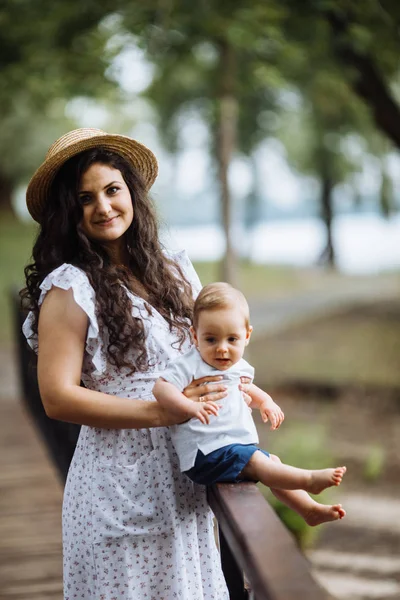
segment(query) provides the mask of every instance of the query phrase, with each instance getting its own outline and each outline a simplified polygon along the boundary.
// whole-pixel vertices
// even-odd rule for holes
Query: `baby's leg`
[[[341,519],[347,514],[341,504],[329,505],[324,505],[317,502],[308,495],[308,493],[302,490],[284,490],[271,488],[271,492],[284,504],[299,514],[310,526],[315,526],[330,521]],[[282,463],[277,456],[271,455],[270,457],[273,462]]]
[[[346,467],[341,467],[318,470],[307,470],[294,467],[278,462],[272,460],[262,452],[256,451],[239,476],[244,479],[257,480],[271,488],[290,490],[295,490],[302,489],[314,494],[318,494],[328,487],[340,485],[344,474],[346,471]]]

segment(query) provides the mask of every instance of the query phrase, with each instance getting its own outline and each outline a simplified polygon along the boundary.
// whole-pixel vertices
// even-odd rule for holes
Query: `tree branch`
[[[373,117],[378,128],[390,138],[396,146],[400,148],[400,107],[394,99],[388,86],[375,64],[371,56],[362,54],[353,48],[349,40],[348,25],[344,18],[328,10],[325,14],[334,34],[334,50],[336,55],[345,66],[349,66],[354,68],[356,75],[350,82],[354,90],[368,105],[372,111]]]

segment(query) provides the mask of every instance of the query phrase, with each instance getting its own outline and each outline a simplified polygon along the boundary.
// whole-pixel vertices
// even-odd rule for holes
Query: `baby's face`
[[[229,368],[239,361],[242,357],[246,346],[250,338],[252,327],[246,325],[246,321],[243,312],[240,308],[227,308],[225,309],[220,309],[201,311],[198,318],[197,330],[192,330],[193,338],[202,358],[206,363],[219,370],[225,370]]]

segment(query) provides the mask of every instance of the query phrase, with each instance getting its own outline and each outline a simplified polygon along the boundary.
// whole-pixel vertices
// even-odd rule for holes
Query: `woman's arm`
[[[129,428],[135,429],[171,425],[178,421],[157,402],[123,398],[83,388],[80,385],[88,322],[87,314],[74,302],[72,290],[65,290],[55,287],[47,294],[40,310],[39,323],[38,381],[43,404],[47,415],[51,418],[69,422],[97,427],[122,429]]]
[[[210,401],[204,402],[197,402],[189,399],[174,385],[161,378],[156,381],[153,390],[153,394],[162,407],[180,420],[186,420],[194,417],[199,419],[203,424],[209,424],[209,414],[218,415],[219,406],[214,402]]]

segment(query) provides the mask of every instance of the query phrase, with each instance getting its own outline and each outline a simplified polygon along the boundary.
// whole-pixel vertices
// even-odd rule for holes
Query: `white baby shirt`
[[[240,377],[244,376],[253,379],[254,375],[254,368],[243,359],[228,369],[223,371],[218,370],[203,361],[196,347],[171,362],[161,376],[166,381],[173,384],[181,391],[193,380],[206,376],[216,376],[221,375],[223,379],[215,383],[227,385],[228,389],[228,395],[218,402],[221,406],[218,416],[210,415],[210,423],[206,425],[200,422],[196,417],[182,424],[171,427],[171,436],[179,459],[181,471],[186,471],[193,467],[198,450],[206,454],[230,444],[236,443],[247,444],[258,443],[258,437],[255,425],[251,415],[251,409],[247,406],[239,389]]]

